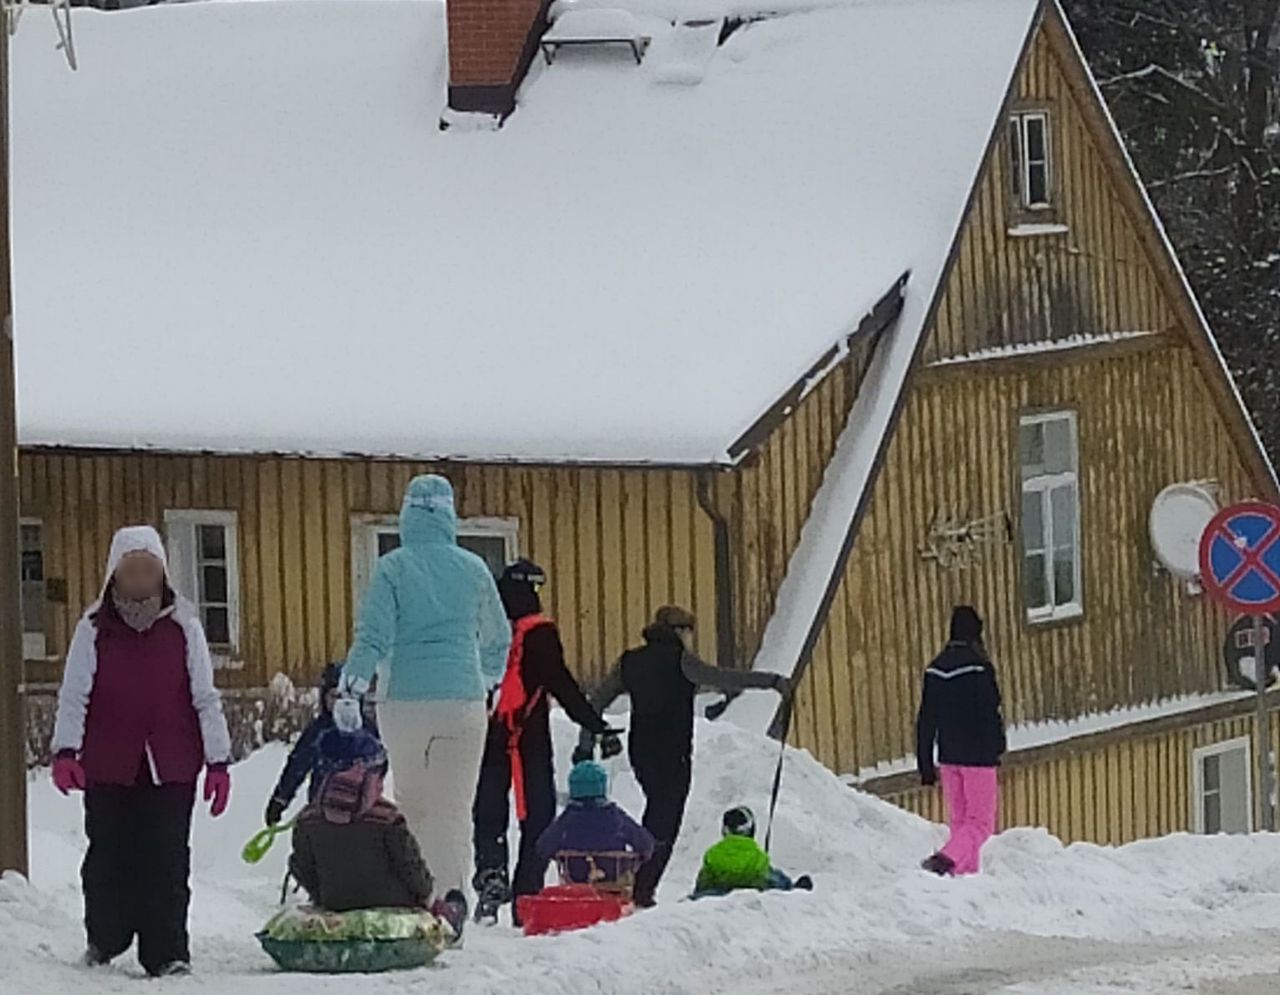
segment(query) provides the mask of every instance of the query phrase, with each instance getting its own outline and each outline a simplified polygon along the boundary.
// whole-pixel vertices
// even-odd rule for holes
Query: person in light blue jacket
[[[442,475],[417,476],[406,490],[400,514],[401,547],[380,558],[358,614],[355,638],[343,671],[343,687],[357,693],[367,688],[379,664],[388,664],[385,699],[378,707],[378,722],[389,759],[397,802],[418,842],[440,891],[465,890],[472,861],[471,805],[479,773],[487,729],[486,697],[504,675],[512,633],[493,578],[484,560],[457,545],[457,520],[452,486]]]

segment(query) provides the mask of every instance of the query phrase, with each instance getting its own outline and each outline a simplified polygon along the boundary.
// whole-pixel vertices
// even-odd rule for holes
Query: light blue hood
[[[433,544],[457,544],[457,520],[453,487],[447,479],[438,475],[423,475],[413,478],[405,492],[399,517],[400,536],[403,545]]]
[[[405,701],[436,700],[480,701],[503,677],[512,633],[492,575],[482,559],[457,545],[457,517],[452,486],[443,476],[425,475],[412,480],[404,496],[400,515],[401,547],[380,558],[357,618],[356,636],[344,668],[343,681],[358,690],[367,685],[379,664],[388,661],[387,699]]]

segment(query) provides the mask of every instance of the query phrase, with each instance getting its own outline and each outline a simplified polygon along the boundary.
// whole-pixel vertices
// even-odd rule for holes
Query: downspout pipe
[[[715,607],[717,642],[717,665],[724,667],[733,667],[737,666],[736,642],[734,631],[734,601],[731,548],[728,522],[715,505],[712,494],[712,471],[703,471],[698,475],[696,488],[698,505],[711,521],[713,527]]]

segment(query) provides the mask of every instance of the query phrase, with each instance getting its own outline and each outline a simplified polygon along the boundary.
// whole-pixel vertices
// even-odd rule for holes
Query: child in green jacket
[[[768,855],[755,840],[755,819],[751,810],[744,805],[726,811],[722,820],[722,839],[706,852],[696,883],[693,897],[720,896],[739,889],[762,890],[812,890],[812,881],[806,874],[793,882],[789,876],[772,865]]]

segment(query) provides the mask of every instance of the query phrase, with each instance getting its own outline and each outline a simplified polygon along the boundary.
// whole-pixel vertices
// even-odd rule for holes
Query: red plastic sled
[[[600,923],[616,921],[633,912],[632,892],[635,872],[640,862],[638,855],[630,852],[610,852],[594,853],[562,851],[555,856],[563,884],[544,888],[541,894],[517,898],[517,911],[526,936],[545,935],[586,928]],[[585,862],[587,879],[593,883],[571,883],[570,864],[577,861],[580,875]]]
[[[631,913],[633,906],[630,900],[620,895],[603,892],[584,884],[547,886],[539,895],[522,896],[517,899],[518,912],[526,936],[546,935],[586,928],[604,922],[616,921]]]

